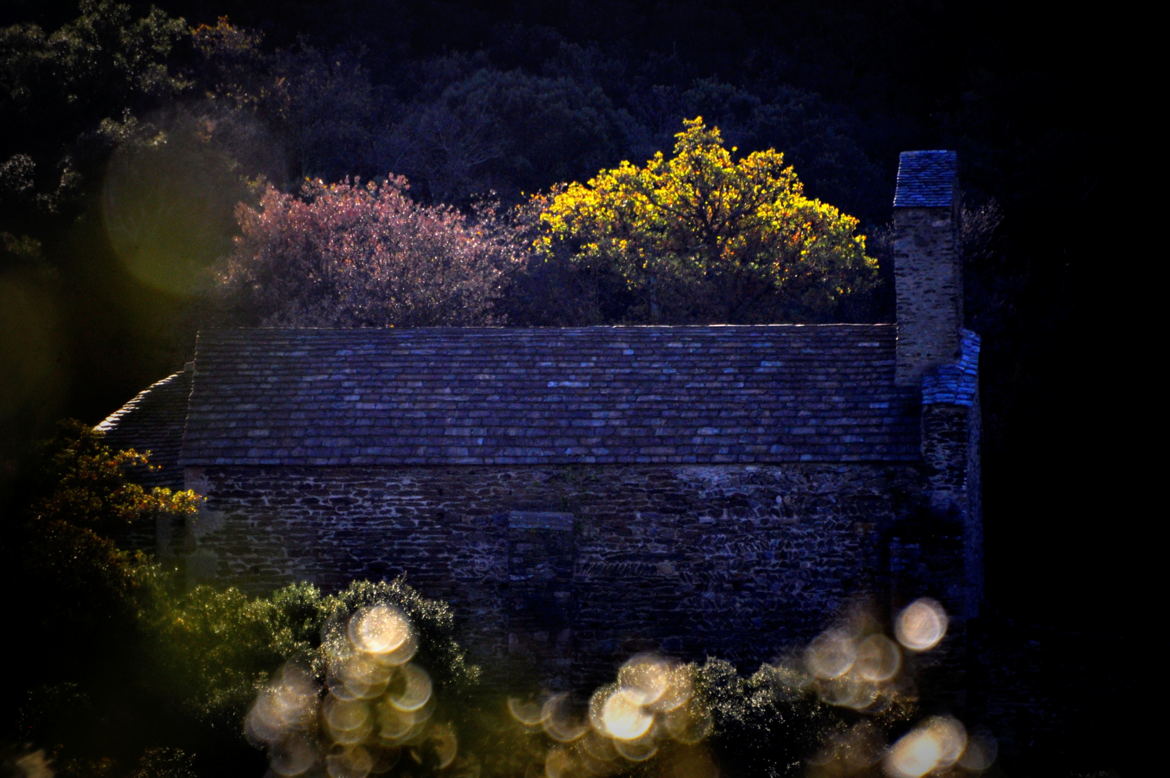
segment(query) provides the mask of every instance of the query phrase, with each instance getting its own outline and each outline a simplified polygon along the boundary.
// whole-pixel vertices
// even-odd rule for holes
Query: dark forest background
[[[1066,739],[1108,748],[1123,723],[1096,718],[1132,681],[1121,661],[1135,632],[1120,614],[1121,530],[1114,521],[1119,464],[1102,464],[1102,412],[1118,357],[1096,340],[1110,305],[1101,267],[1114,249],[1100,153],[1115,113],[1113,91],[1101,65],[1109,21],[1011,4],[921,0],[745,3],[521,0],[489,5],[460,0],[292,0],[272,5],[236,0],[95,1],[7,0],[0,8],[0,460],[5,484],[19,474],[29,445],[65,415],[95,423],[147,384],[183,366],[202,318],[207,269],[231,248],[236,202],[255,202],[262,181],[292,192],[305,177],[407,175],[417,199],[465,207],[488,192],[507,205],[561,181],[582,180],[625,159],[640,163],[658,149],[669,150],[683,119],[701,115],[742,151],[774,147],[786,153],[811,194],[861,218],[868,235],[880,235],[889,218],[899,150],[949,147],[959,152],[965,205],[975,221],[966,243],[967,324],[983,336],[984,467],[989,617],[1040,671],[1054,711],[1078,711]],[[847,311],[856,319],[891,319],[889,285]],[[119,261],[118,246],[127,241],[166,261],[144,273]],[[131,202],[117,224],[103,217],[102,202]]]

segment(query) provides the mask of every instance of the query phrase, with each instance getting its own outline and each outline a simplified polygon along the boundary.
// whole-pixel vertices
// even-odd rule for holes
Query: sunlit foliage
[[[393,768],[401,761],[407,775],[422,765],[427,773],[444,769],[466,754],[456,722],[463,715],[458,704],[477,671],[465,664],[461,649],[448,637],[452,626],[451,611],[442,604],[425,600],[400,583],[356,582],[338,596],[320,600],[320,640],[316,651],[292,659],[269,678],[250,708],[243,726],[250,741],[266,749],[274,775],[298,775],[322,764],[330,775],[403,774]]]
[[[150,466],[145,453],[112,450],[98,433],[80,422],[64,423],[58,436],[43,448],[23,489],[23,506],[0,525],[0,564],[8,592],[9,658],[20,671],[14,681],[0,689],[0,710],[18,723],[22,736],[50,749],[59,759],[54,762],[58,775],[96,775],[94,758],[105,758],[125,746],[124,721],[138,710],[138,694],[154,695],[153,677],[143,674],[141,610],[165,595],[170,581],[142,552],[130,552],[116,542],[141,527],[153,535],[154,520],[180,519],[194,513],[199,499],[192,493],[144,488],[133,482],[134,474]],[[153,716],[148,731],[168,713]]]
[[[628,162],[600,172],[586,183],[570,183],[539,199],[543,230],[536,247],[550,258],[567,248],[574,262],[614,267],[638,296],[641,308],[632,312],[635,319],[670,322],[760,322],[824,317],[843,296],[869,289],[875,281],[876,261],[866,255],[865,238],[857,232],[859,222],[832,206],[804,196],[802,183],[776,150],[760,151],[735,159],[735,149],[724,147],[718,128],[707,127],[700,117],[685,122],[669,159],[660,152],[640,167]]]
[[[175,491],[160,487],[146,488],[134,482],[134,474],[152,467],[146,454],[133,450],[114,450],[104,442],[102,434],[77,421],[62,422],[59,434],[44,447],[27,485],[27,509],[4,528],[10,535],[11,565],[29,580],[37,582],[38,602],[21,601],[35,611],[44,607],[34,618],[45,620],[46,634],[60,637],[63,646],[85,626],[115,617],[113,611],[134,611],[137,593],[155,586],[150,575],[143,575],[144,559],[122,547],[129,533],[138,530],[153,535],[153,522],[159,519],[179,519],[195,514],[201,498],[192,491]]]
[[[42,467],[38,473],[40,493],[32,503],[33,522],[64,521],[77,526],[92,528],[105,534],[126,528],[135,523],[151,519],[161,513],[179,516],[194,514],[199,498],[191,491],[174,491],[160,487],[147,489],[131,480],[133,469],[145,470],[152,467],[146,454],[133,450],[114,450],[104,442],[102,434],[79,422],[64,422],[58,437],[46,447]]]
[[[478,670],[467,663],[462,648],[453,640],[454,620],[448,605],[423,597],[401,581],[385,582],[356,581],[337,595],[327,595],[308,583],[293,584],[263,596],[249,596],[236,589],[199,586],[187,593],[159,599],[150,611],[144,611],[160,665],[159,680],[170,686],[189,712],[208,724],[236,729],[257,691],[285,662],[294,664],[317,684],[333,677],[338,667],[330,664],[340,635],[355,614],[367,613],[374,606],[390,607],[410,623],[411,657],[417,657],[448,697],[458,698],[477,677]]]
[[[979,774],[995,760],[995,741],[982,733],[968,732],[962,721],[948,714],[922,716],[915,668],[920,651],[899,646],[873,611],[856,607],[801,649],[785,655],[744,676],[729,662],[710,657],[702,664],[682,663],[654,654],[636,654],[619,667],[613,679],[582,695],[547,691],[506,698],[507,726],[495,726],[500,744],[483,766],[483,775],[610,776],[741,776],[843,778],[847,776],[954,776]],[[929,601],[919,600],[904,610],[898,620],[914,619],[916,610]]]
[[[0,730],[0,765],[4,764],[8,733],[20,731],[22,750],[36,744],[18,759],[46,763],[60,776],[134,775],[189,775],[250,773],[249,761],[260,757],[243,739],[243,719],[254,696],[287,663],[297,664],[316,683],[333,684],[337,669],[335,646],[356,613],[366,615],[356,639],[364,649],[406,652],[383,621],[369,618],[380,607],[393,610],[411,625],[408,658],[426,667],[428,681],[448,706],[458,706],[478,676],[454,638],[454,615],[447,604],[424,598],[402,582],[355,582],[338,594],[327,594],[307,583],[293,584],[266,595],[251,596],[233,588],[202,586],[187,590],[178,572],[167,570],[145,554],[120,547],[129,530],[151,520],[192,518],[200,499],[190,491],[148,490],[133,482],[136,473],[151,466],[146,454],[111,449],[98,431],[71,421],[45,449],[25,489],[26,510],[2,526],[0,554],[10,591],[24,594],[10,599],[11,659],[22,671],[16,681],[0,689],[4,728]]]
[[[405,178],[392,177],[381,183],[305,181],[299,197],[268,188],[256,210],[242,204],[236,212],[241,232],[221,274],[221,294],[239,324],[274,326],[392,326],[471,325],[493,323],[493,303],[498,296],[501,276],[512,261],[513,249],[489,225],[481,224],[448,207],[419,205],[409,198]]]

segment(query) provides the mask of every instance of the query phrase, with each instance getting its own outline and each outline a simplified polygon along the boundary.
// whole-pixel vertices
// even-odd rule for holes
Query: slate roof
[[[652,327],[363,329],[359,330],[281,329],[211,331],[200,334],[181,462],[185,465],[386,465],[914,461],[918,456],[918,391],[894,386],[894,328],[893,324]]]
[[[135,480],[146,486],[163,486],[183,489],[183,475],[178,463],[190,392],[193,369],[189,367],[149,386],[97,425],[97,429],[105,434],[105,441],[115,449],[131,448],[150,453],[150,461],[161,469],[143,473],[135,473]]]
[[[957,153],[953,151],[939,150],[901,152],[893,207],[950,207],[954,200],[957,181]]]

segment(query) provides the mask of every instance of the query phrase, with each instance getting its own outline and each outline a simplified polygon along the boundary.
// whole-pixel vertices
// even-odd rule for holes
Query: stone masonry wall
[[[883,533],[910,509],[911,495],[922,494],[922,476],[914,465],[801,465],[773,466],[699,466],[343,468],[211,468],[187,471],[187,484],[209,497],[203,513],[192,527],[188,570],[196,577],[215,577],[257,592],[304,578],[332,591],[357,578],[392,578],[401,574],[424,595],[450,600],[479,660],[530,661],[549,677],[566,683],[603,677],[634,651],[655,649],[680,657],[701,659],[709,653],[749,664],[774,657],[781,648],[810,639],[852,597],[882,585],[877,571],[885,568]]]
[[[959,353],[959,335],[963,320],[961,264],[958,260],[956,224],[953,207],[937,208],[894,208],[894,267],[898,333],[896,379],[898,385],[917,385],[928,369],[940,364],[952,362]]]

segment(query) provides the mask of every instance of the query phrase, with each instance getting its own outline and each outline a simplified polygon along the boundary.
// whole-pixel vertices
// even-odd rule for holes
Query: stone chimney
[[[958,240],[958,207],[957,155],[954,151],[933,150],[901,152],[894,202],[894,267],[897,327],[896,380],[899,385],[916,386],[931,367],[955,361],[959,353],[962,322],[962,271]]]

